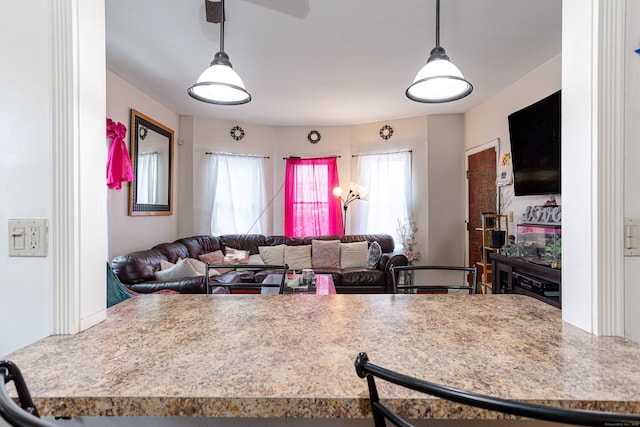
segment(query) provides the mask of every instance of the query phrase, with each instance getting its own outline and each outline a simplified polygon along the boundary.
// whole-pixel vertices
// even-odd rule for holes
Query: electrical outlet
[[[46,257],[48,245],[48,221],[43,219],[38,220],[9,220],[9,256],[26,257]]]

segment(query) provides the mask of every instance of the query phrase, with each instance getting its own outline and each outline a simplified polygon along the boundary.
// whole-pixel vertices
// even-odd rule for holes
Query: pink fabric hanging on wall
[[[126,182],[133,181],[135,177],[131,164],[129,155],[124,138],[126,134],[126,126],[119,122],[117,123],[107,117],[106,123],[107,129],[106,133],[107,137],[113,138],[110,146],[106,170],[107,182],[108,187],[114,189],[121,189],[121,182]]]

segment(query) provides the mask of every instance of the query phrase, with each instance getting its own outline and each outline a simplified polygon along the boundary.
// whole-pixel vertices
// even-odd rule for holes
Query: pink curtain
[[[285,185],[285,235],[289,237],[301,237],[343,233],[341,205],[339,198],[332,194],[333,188],[339,186],[337,165],[335,156],[330,158],[294,159],[287,159]]]
[[[114,189],[121,189],[121,182],[133,181],[135,177],[132,167],[129,155],[124,138],[126,134],[126,127],[120,122],[116,123],[107,117],[106,122],[106,136],[112,139],[108,155],[108,159],[106,168],[107,182],[108,187]]]

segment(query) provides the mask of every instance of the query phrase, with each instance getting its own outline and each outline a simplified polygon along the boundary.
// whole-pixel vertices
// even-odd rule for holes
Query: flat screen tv
[[[513,113],[508,116],[514,184],[514,192],[516,196],[561,194],[561,91],[557,91],[551,95],[523,109]]]

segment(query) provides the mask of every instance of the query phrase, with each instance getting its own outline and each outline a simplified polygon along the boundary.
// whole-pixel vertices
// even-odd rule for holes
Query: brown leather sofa
[[[392,264],[397,266],[409,264],[404,254],[394,253],[394,241],[392,236],[384,234],[354,235],[341,236],[333,235],[298,238],[249,234],[247,235],[195,236],[176,240],[175,242],[159,244],[148,250],[134,252],[114,258],[111,264],[113,270],[123,284],[129,289],[139,293],[150,293],[165,289],[175,290],[181,293],[206,293],[205,276],[187,277],[176,280],[164,281],[156,280],[154,273],[161,269],[161,261],[176,263],[179,259],[192,258],[197,259],[201,255],[229,247],[249,251],[251,255],[259,253],[258,246],[293,245],[309,245],[314,240],[339,240],[343,243],[349,243],[367,241],[369,245],[375,241],[381,245],[382,255],[375,268],[313,268],[317,274],[332,274],[337,293],[392,293],[392,280],[389,268]],[[242,282],[261,282],[265,276],[251,271],[231,271],[212,278],[211,284],[214,293],[227,293],[225,285]]]

